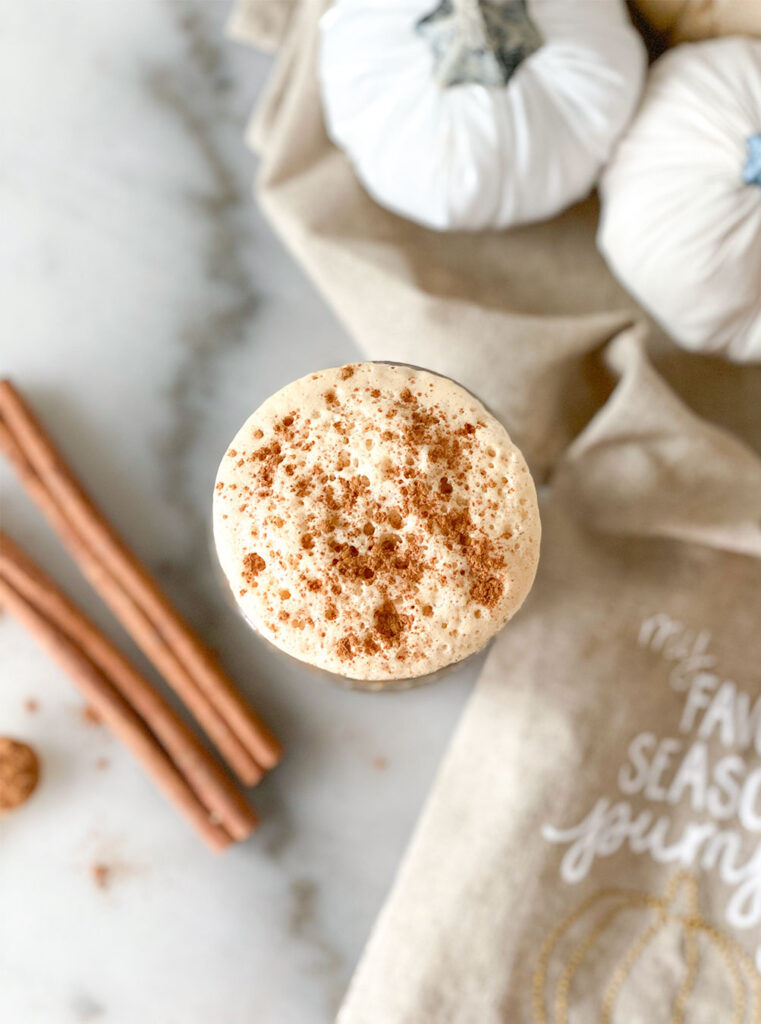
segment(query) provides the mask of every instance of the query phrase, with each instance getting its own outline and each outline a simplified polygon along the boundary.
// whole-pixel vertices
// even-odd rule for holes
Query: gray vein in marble
[[[344,986],[344,980],[341,974],[344,962],[340,953],[324,933],[320,920],[319,909],[320,887],[313,879],[306,877],[296,877],[289,882],[291,905],[288,923],[289,935],[307,945],[312,957],[309,969],[315,974],[334,978],[333,992],[336,1005],[339,1000]]]
[[[276,774],[267,779],[267,785],[261,788],[257,794],[257,807],[262,821],[258,834],[258,844],[260,849],[275,863],[285,860],[296,835],[294,824],[289,815],[288,804],[280,790],[280,782]]]
[[[87,993],[80,993],[72,999],[71,1008],[75,1020],[79,1022],[86,1022],[95,1021],[101,1019],[105,1016],[105,1007]]]
[[[180,66],[161,66],[150,69],[144,82],[149,95],[178,121],[201,157],[211,180],[207,191],[186,193],[186,199],[203,221],[206,239],[203,257],[208,288],[208,309],[199,316],[195,313],[181,326],[182,354],[167,390],[171,425],[158,442],[163,494],[184,524],[185,547],[179,556],[160,566],[164,579],[191,597],[198,617],[214,617],[214,606],[203,598],[205,588],[199,585],[198,552],[207,546],[206,520],[189,486],[194,448],[204,424],[204,401],[214,394],[215,371],[224,357],[243,345],[258,301],[244,253],[251,240],[247,211],[251,191],[228,154],[226,133],[232,132],[242,150],[242,126],[231,122],[224,99],[231,82],[225,70],[225,45],[218,22],[209,18],[208,8],[167,5],[183,37],[188,59]]]

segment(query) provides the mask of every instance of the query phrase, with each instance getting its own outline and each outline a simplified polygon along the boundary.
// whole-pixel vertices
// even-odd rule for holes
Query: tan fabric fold
[[[569,450],[554,481],[554,492],[573,504],[586,523],[605,533],[673,537],[761,557],[761,461],[749,447],[732,435],[697,417],[665,384],[646,358],[640,332],[629,332],[610,344],[605,361],[622,380],[608,402]]]

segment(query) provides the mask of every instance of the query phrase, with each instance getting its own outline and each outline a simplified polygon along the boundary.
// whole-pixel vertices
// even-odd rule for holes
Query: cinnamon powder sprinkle
[[[244,578],[248,583],[266,568],[266,564],[263,558],[259,554],[251,552],[245,555],[243,559],[243,572]]]
[[[351,636],[345,636],[337,642],[337,652],[339,657],[343,662],[351,658],[354,652]]]
[[[106,890],[110,884],[112,876],[111,868],[107,865],[102,863],[96,863],[91,866],[91,878],[96,887],[101,890]]]
[[[494,576],[477,579],[473,584],[470,591],[470,595],[473,600],[489,609],[494,608],[498,603],[503,591],[503,584],[501,580]]]
[[[84,723],[90,726],[100,726],[103,720],[99,712],[92,705],[85,705],[81,710],[81,717]]]
[[[393,602],[387,599],[374,611],[374,625],[376,633],[389,644],[397,644],[405,627],[405,623],[399,614]]]

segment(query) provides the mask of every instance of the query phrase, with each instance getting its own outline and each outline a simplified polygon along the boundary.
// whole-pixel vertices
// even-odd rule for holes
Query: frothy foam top
[[[261,404],[236,435],[219,468],[214,499],[214,534],[221,565],[240,607],[251,624],[278,647],[297,658],[346,677],[370,681],[402,679],[427,674],[481,649],[520,607],[533,582],[539,552],[540,528],[535,489],[524,459],[503,428],[472,395],[450,380],[418,369],[361,362],[316,373],[291,383]]]

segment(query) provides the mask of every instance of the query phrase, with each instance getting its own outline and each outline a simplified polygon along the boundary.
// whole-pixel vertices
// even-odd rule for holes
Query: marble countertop
[[[20,384],[114,523],[162,580],[179,607],[222,654],[229,671],[285,741],[287,759],[252,795],[264,822],[251,841],[217,858],[206,851],[108,732],[87,722],[77,691],[9,617],[0,615],[0,733],[24,738],[39,750],[45,768],[40,790],[26,807],[0,821],[0,1019],[5,1024],[317,1024],[331,1021],[415,822],[447,740],[479,667],[477,662],[431,687],[399,695],[362,695],[334,688],[260,646],[228,606],[219,586],[208,544],[210,495],[218,458],[241,421],[271,390],[312,369],[349,360],[357,355],[352,342],[271,232],[251,198],[255,161],[242,142],[244,123],[269,70],[269,60],[224,39],[226,1],[27,0],[4,8],[0,58],[0,166],[2,370]],[[2,466],[3,520],[8,529],[127,650],[134,653],[11,476]],[[97,884],[95,865],[106,866],[105,884]]]

